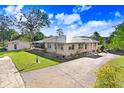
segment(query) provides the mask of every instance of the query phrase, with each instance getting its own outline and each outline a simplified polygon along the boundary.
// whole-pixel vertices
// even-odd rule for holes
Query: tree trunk
[[[1,30],[2,34],[2,47],[5,48],[4,36],[4,29]]]

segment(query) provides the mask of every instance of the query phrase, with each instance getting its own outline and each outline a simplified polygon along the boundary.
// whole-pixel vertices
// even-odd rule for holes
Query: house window
[[[57,44],[55,44],[55,49],[57,49]]]
[[[51,48],[51,44],[48,44],[48,48]]]
[[[64,45],[62,44],[58,44],[58,49],[63,50],[64,48],[63,49]]]
[[[75,46],[74,48],[74,44],[70,45],[68,49],[70,50],[74,50]]]
[[[72,44],[72,50],[74,50],[74,44]]]
[[[85,49],[87,49],[87,44],[85,44]]]
[[[63,46],[61,46],[61,50],[63,50]]]
[[[15,43],[14,45],[14,49],[16,50],[17,49],[17,45]]]
[[[78,44],[78,49],[82,49],[83,48],[83,44]]]
[[[71,50],[71,46],[69,46],[69,50]]]

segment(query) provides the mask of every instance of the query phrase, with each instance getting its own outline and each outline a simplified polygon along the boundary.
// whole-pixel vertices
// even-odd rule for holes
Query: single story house
[[[15,50],[19,50],[31,48],[31,43],[29,42],[17,40],[13,40],[15,41],[11,41],[7,43],[6,48],[8,51]]]
[[[96,52],[97,48],[97,46],[99,42],[90,38],[86,37],[76,36],[78,37],[73,37],[68,41],[66,37],[67,36],[53,36],[39,41],[33,42],[33,45],[37,44],[38,47],[38,43],[40,47],[40,45],[45,46],[41,48],[44,48],[45,51],[50,53],[55,54],[58,56],[60,56],[64,58],[68,58],[71,57],[84,53],[92,52]]]

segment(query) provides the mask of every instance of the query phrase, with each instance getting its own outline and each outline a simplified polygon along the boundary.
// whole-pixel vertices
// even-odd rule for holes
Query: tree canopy
[[[55,31],[57,31],[58,36],[63,36],[64,35],[63,30],[64,29],[59,28]]]
[[[110,37],[110,42],[109,47],[110,49],[114,48],[119,49],[124,49],[124,22],[120,24],[115,27],[115,32],[112,33]]]
[[[36,41],[44,39],[45,36],[44,35],[42,32],[37,32],[34,37],[34,41]]]
[[[96,40],[99,41],[100,44],[103,44],[104,42],[104,37],[100,36],[101,35],[97,32],[94,32],[92,36],[91,37],[91,38]]]
[[[24,16],[25,20],[20,20],[23,18],[20,18],[19,22],[17,23],[20,25],[18,25],[21,30],[21,31],[23,34],[27,34],[30,35],[31,39],[32,42],[34,39],[35,34],[40,31],[41,28],[45,27],[49,27],[50,23],[48,16],[45,12],[41,12],[40,9],[30,9],[26,12],[28,13],[23,13]],[[22,15],[21,17],[24,17]]]
[[[4,15],[0,15],[0,40],[2,43],[2,47],[6,47],[5,46],[4,42],[7,36],[7,32],[9,29],[13,24],[13,23],[10,17]]]

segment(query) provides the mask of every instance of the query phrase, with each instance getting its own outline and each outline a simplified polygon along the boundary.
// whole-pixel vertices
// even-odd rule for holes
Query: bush
[[[0,48],[0,52],[3,52],[8,50],[5,48]]]
[[[97,88],[116,88],[120,87],[119,82],[118,78],[117,80],[117,76],[116,72],[117,70],[113,67],[109,65],[105,65],[99,69],[98,70],[96,74],[97,74],[96,82],[95,83],[94,87]]]

